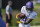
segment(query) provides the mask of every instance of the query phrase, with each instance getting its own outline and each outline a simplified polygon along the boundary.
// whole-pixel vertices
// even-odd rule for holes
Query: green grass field
[[[35,7],[34,10],[37,14],[37,17],[31,22],[31,26],[36,25],[40,25],[40,5],[38,4],[33,6]],[[16,25],[16,14],[20,13],[20,11],[18,10],[13,10],[12,19],[11,23],[12,21],[12,23],[10,27],[19,27],[17,26]],[[2,9],[2,13],[4,22],[6,22],[6,20],[5,9]],[[36,23],[36,24],[35,25],[35,23]]]

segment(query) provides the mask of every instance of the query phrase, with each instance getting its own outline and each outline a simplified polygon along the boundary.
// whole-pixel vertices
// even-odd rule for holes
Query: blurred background
[[[16,25],[16,14],[20,13],[20,11],[21,7],[25,5],[26,3],[27,2],[31,0],[10,0],[13,2],[12,9],[13,7],[13,12],[12,17],[13,15],[12,19],[11,23],[12,21],[12,23],[10,27],[18,27],[18,25]],[[40,0],[33,0],[34,6],[34,10],[37,14],[37,16],[31,23],[31,27],[40,27]],[[5,9],[7,5],[8,1],[11,1],[9,0],[2,0],[1,2],[0,0],[0,4],[2,1],[2,16],[5,23],[6,21],[6,16]]]

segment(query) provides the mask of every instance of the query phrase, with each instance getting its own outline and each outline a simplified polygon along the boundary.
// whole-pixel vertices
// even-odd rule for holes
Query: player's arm
[[[29,24],[33,19],[28,18],[26,22],[23,23],[25,24]]]
[[[18,18],[19,14],[16,15],[17,23],[23,23],[21,22],[20,22],[20,18],[19,16]]]
[[[7,7],[8,15],[8,19],[10,19],[9,7]]]
[[[8,19],[10,19],[10,14],[8,10]]]
[[[27,21],[23,24],[28,24],[38,15],[36,14],[32,15],[34,14],[30,15],[27,19]]]

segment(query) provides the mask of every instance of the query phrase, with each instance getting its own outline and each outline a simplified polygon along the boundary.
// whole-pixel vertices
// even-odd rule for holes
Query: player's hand
[[[25,22],[24,24],[29,24]]]

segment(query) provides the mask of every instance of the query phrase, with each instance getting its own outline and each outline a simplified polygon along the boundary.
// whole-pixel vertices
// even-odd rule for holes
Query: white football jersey
[[[21,13],[24,13],[26,15],[25,19],[21,19],[20,21],[24,21],[24,22],[28,19],[26,18],[34,19],[37,15],[37,13],[33,11],[29,13],[27,12],[26,7],[27,6],[23,6],[21,9]]]

